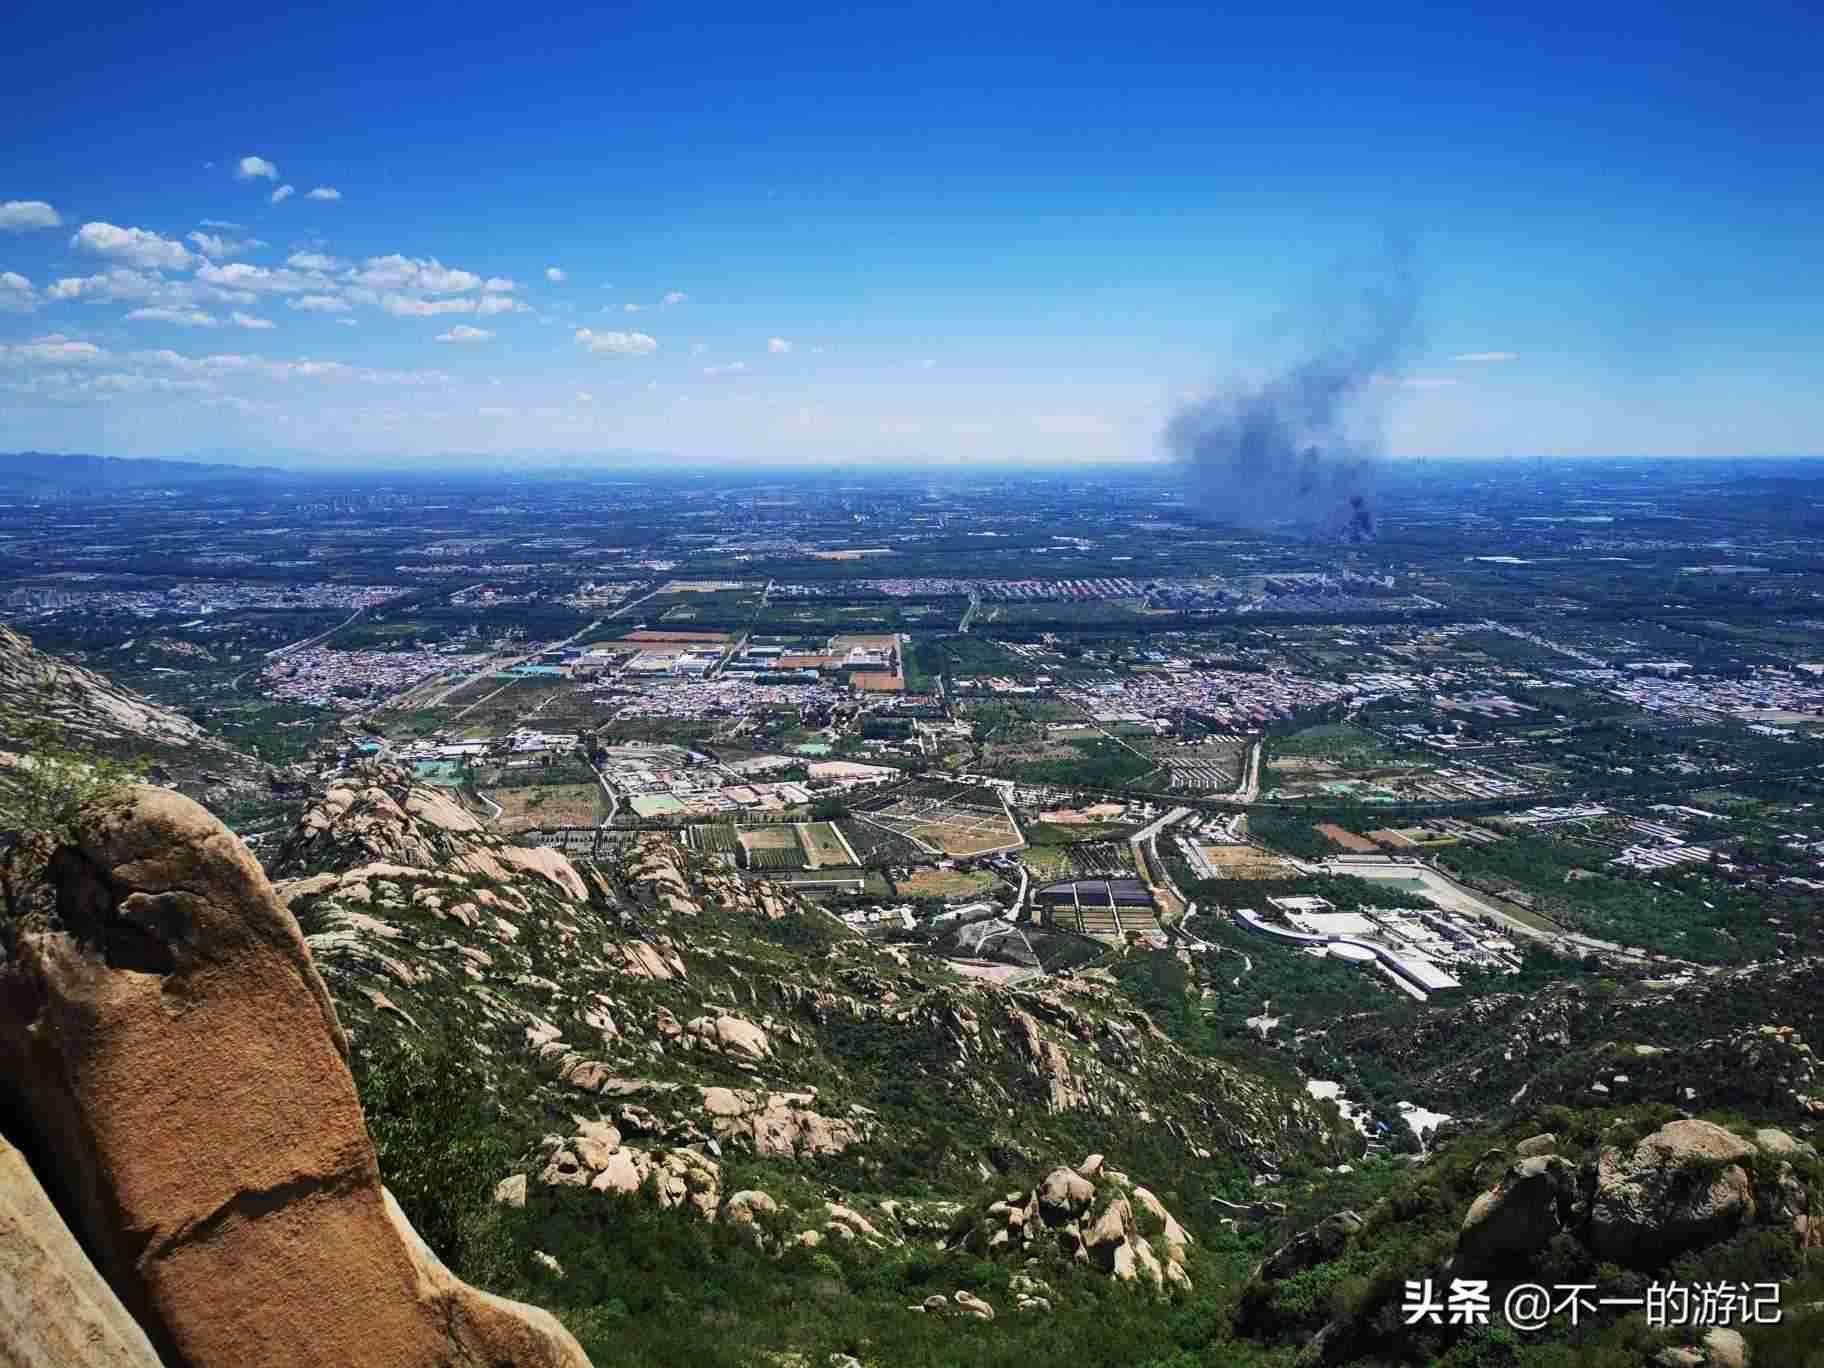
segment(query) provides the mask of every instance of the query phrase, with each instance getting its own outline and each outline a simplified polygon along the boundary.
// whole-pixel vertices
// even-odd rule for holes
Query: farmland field
[[[798,824],[797,837],[807,855],[810,868],[853,867],[857,861],[844,844],[832,822]]]
[[[1204,845],[1199,847],[1199,852],[1210,867],[1215,878],[1248,880],[1290,877],[1294,872],[1292,866],[1251,846],[1241,845]]]
[[[897,894],[908,897],[959,897],[984,893],[1002,881],[992,873],[955,870],[919,869],[909,876],[896,881]]]
[[[739,847],[739,833],[733,825],[724,823],[698,825],[693,828],[693,839],[697,850],[710,854],[734,854]]]
[[[871,867],[906,863],[925,857],[926,853],[904,835],[849,817],[836,824],[864,865]]]
[[[602,820],[601,791],[595,783],[541,784],[481,790],[484,794],[503,810],[489,822],[495,830],[508,833],[543,828],[596,825]]]
[[[865,813],[868,820],[950,855],[970,855],[1019,844],[1022,838],[993,790],[971,785],[941,782],[917,785],[886,796],[881,805]]]
[[[795,830],[790,826],[781,825],[742,830],[738,842],[746,854],[745,866],[756,871],[795,870],[806,868],[806,858]]]
[[[1123,876],[1134,872],[1132,849],[1126,842],[1108,841],[1080,842],[1069,847],[1069,855],[1076,872],[1089,876]]]

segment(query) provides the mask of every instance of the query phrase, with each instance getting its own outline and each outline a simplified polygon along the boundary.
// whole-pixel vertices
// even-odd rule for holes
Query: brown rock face
[[[34,882],[55,892],[55,916],[22,929],[0,967],[0,1087],[61,1166],[54,1176],[100,1270],[169,1362],[201,1368],[304,1364],[383,1368],[468,1362],[586,1368],[584,1353],[549,1315],[480,1294],[453,1279],[417,1240],[384,1193],[345,1059],[346,1041],[298,930],[244,846],[201,807],[163,789],[134,788],[83,813],[76,846],[58,851],[42,871],[9,870],[9,894]]]
[[[90,1262],[19,1151],[0,1138],[0,1361],[17,1368],[161,1368],[146,1336]]]

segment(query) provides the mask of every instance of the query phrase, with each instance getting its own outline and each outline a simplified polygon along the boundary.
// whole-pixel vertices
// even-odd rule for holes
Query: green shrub
[[[516,1260],[492,1197],[494,1185],[508,1173],[515,1152],[487,1090],[487,1082],[473,1066],[474,1052],[451,1032],[419,1045],[386,1035],[350,1061],[383,1179],[422,1238],[460,1278],[485,1284],[512,1277]]]

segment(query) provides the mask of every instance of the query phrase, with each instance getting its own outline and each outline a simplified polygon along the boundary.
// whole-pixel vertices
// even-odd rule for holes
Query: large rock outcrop
[[[345,1058],[346,1042],[297,926],[242,843],[199,806],[171,792],[142,786],[90,805],[79,817],[74,843],[50,853],[29,843],[12,853],[6,873],[8,939],[0,974],[0,1088],[42,1152],[61,1158],[52,1181],[100,1271],[167,1361],[201,1368],[304,1364],[376,1368],[474,1363],[586,1368],[587,1357],[547,1313],[481,1294],[454,1279],[419,1242],[383,1189]]]
[[[1325,1217],[1312,1228],[1299,1232],[1293,1239],[1272,1254],[1256,1271],[1255,1277],[1262,1282],[1273,1282],[1290,1278],[1310,1267],[1338,1256],[1365,1226],[1363,1218],[1353,1211],[1343,1210]]]
[[[1762,1128],[1751,1141],[1700,1119],[1682,1119],[1665,1124],[1629,1150],[1614,1146],[1604,1149],[1585,1181],[1589,1186],[1587,1243],[1599,1256],[1640,1268],[1657,1267],[1678,1253],[1724,1239],[1751,1224],[1789,1229],[1803,1250],[1824,1246],[1824,1202],[1794,1167],[1793,1158],[1809,1158],[1801,1144],[1778,1129]]]
[[[1629,1265],[1657,1264],[1682,1251],[1726,1237],[1756,1216],[1754,1188],[1746,1164],[1756,1153],[1755,1145],[1707,1121],[1689,1119],[1670,1122],[1639,1142],[1631,1151],[1609,1146],[1599,1156],[1589,1216],[1589,1244],[1599,1256]]]
[[[645,1149],[624,1144],[620,1130],[609,1122],[577,1117],[577,1133],[571,1137],[547,1136],[544,1143],[546,1159],[537,1179],[546,1186],[587,1186],[597,1191],[632,1195],[641,1192],[650,1179],[654,1198],[663,1208],[686,1205],[713,1221],[720,1203],[721,1168],[715,1159],[695,1148]]]
[[[20,1152],[0,1138],[0,1361],[22,1368],[161,1368],[149,1339],[90,1262]]]
[[[1480,1194],[1471,1206],[1458,1236],[1456,1270],[1469,1275],[1515,1263],[1541,1250],[1571,1223],[1577,1176],[1569,1163],[1554,1155],[1533,1155],[1520,1159],[1507,1170],[1498,1186]]]
[[[1190,1291],[1191,1283],[1184,1266],[1191,1237],[1155,1195],[1093,1154],[1076,1167],[1058,1166],[1030,1191],[1012,1192],[986,1206],[980,1217],[963,1228],[961,1243],[980,1255],[1034,1255],[1045,1252],[1086,1264],[1121,1281],[1143,1280],[1159,1291],[1168,1285]]]

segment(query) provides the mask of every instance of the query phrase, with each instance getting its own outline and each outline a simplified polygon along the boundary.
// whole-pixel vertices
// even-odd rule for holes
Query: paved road
[[[1239,801],[1245,804],[1250,804],[1258,800],[1259,794],[1260,772],[1264,754],[1264,737],[1256,740],[1250,748],[1246,771],[1247,777],[1237,796]]]

